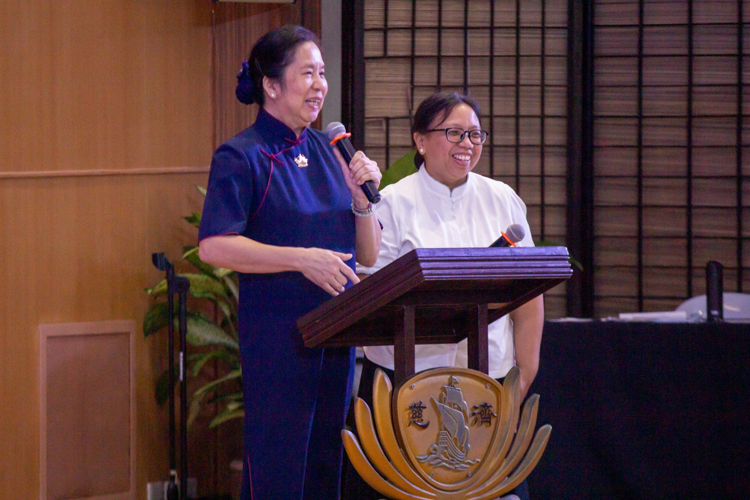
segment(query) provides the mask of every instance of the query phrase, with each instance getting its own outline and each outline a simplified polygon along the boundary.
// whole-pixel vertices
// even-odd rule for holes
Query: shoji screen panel
[[[454,90],[468,93],[478,101],[482,110],[481,123],[491,133],[475,172],[506,182],[517,191],[527,204],[529,220],[535,240],[565,244],[566,224],[567,0],[531,0],[500,2],[487,0],[365,0],[364,22],[365,90],[365,142],[367,154],[386,167],[412,149],[410,129],[413,112],[425,97],[438,90]],[[563,285],[546,294],[547,316],[552,317],[565,316],[565,289]]]
[[[595,179],[595,306],[598,317],[624,311],[672,309],[687,298],[705,292],[704,266],[708,260],[719,260],[725,267],[725,291],[747,291],[750,287],[750,218],[747,213],[750,201],[748,144],[748,52],[750,39],[746,23],[750,7],[737,0],[597,1],[595,9],[594,173]]]

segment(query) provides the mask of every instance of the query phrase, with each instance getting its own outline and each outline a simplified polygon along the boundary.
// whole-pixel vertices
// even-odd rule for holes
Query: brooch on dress
[[[298,167],[307,167],[308,165],[308,160],[304,155],[300,154],[294,159],[294,160]]]

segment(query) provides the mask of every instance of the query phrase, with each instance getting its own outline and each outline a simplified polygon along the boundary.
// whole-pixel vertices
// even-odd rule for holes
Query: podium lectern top
[[[497,319],[570,277],[572,272],[566,247],[518,247],[514,248],[479,248],[415,249],[399,258],[371,276],[300,318],[297,323],[307,347],[394,345],[394,335],[403,325],[405,308],[412,311],[414,326],[414,343],[457,343],[471,333],[477,305],[487,305],[487,323]]]

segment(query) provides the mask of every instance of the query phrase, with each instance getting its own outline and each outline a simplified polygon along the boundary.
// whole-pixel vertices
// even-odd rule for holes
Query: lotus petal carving
[[[540,396],[531,395],[521,409],[518,386],[519,374],[517,367],[510,370],[502,386],[486,375],[473,370],[454,368],[440,368],[419,373],[399,386],[394,394],[391,382],[381,370],[377,371],[373,387],[374,414],[364,401],[358,399],[355,405],[357,435],[347,430],[342,431],[344,446],[353,465],[362,478],[381,494],[396,500],[492,500],[507,493],[523,481],[539,462],[548,441],[552,426],[543,425],[534,433]],[[427,415],[424,420],[430,424],[408,425],[414,417],[409,404],[413,399]]]

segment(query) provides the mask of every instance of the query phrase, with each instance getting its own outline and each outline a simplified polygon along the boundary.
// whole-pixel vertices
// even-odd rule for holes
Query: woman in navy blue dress
[[[306,349],[296,326],[296,319],[359,281],[355,273],[355,260],[369,266],[376,262],[381,238],[379,225],[360,186],[369,179],[378,184],[381,178],[377,164],[358,151],[347,166],[323,133],[308,127],[318,116],[328,89],[318,40],[310,31],[294,25],[273,30],[258,40],[238,77],[237,97],[245,104],[257,103],[260,107],[255,124],[220,146],[214,154],[199,235],[200,258],[208,263],[240,272],[240,343],[245,407],[243,500],[310,499],[338,499],[342,452],[340,431],[343,427],[350,393],[353,368],[353,349]]]

